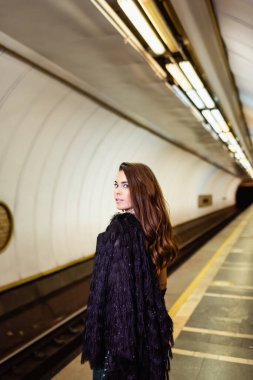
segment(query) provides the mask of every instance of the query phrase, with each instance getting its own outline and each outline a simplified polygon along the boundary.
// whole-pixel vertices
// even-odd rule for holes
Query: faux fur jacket
[[[106,376],[106,380],[164,380],[168,378],[173,340],[172,334],[173,326],[172,321],[167,312],[153,264],[145,249],[145,237],[141,225],[133,214],[127,213],[115,214],[104,233],[98,235],[94,266],[87,309],[82,356],[82,362],[89,360],[91,368],[103,368],[105,355],[109,353]]]

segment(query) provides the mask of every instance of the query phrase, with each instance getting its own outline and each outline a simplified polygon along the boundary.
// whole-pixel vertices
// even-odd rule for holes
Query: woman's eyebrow
[[[124,184],[128,184],[128,182],[126,181],[122,181],[119,183]],[[115,179],[114,184],[118,184],[118,183]]]

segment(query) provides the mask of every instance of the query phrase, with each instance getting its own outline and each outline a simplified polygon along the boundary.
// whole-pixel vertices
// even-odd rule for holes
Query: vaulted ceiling
[[[138,127],[145,128],[167,140],[242,178],[247,178],[246,172],[236,163],[231,154],[220,141],[214,139],[192,112],[192,108],[183,104],[164,81],[158,77],[148,64],[147,59],[132,47],[118,32],[95,6],[95,0],[64,0],[60,1],[0,0],[0,43],[4,49],[8,49],[72,85],[115,111],[136,122]],[[252,164],[253,160],[252,146],[253,138],[253,81],[251,73],[253,68],[253,2],[248,0],[216,0],[212,2],[200,0],[172,0],[166,2],[173,7],[186,36],[189,51],[198,63],[203,75],[217,101],[224,111],[245,153]],[[108,4],[114,6],[115,1],[110,0]]]
[[[252,142],[253,142],[253,78],[252,74],[253,64],[253,0],[245,0],[241,1],[237,0],[215,0],[215,10],[218,19],[221,35],[224,42],[228,58],[230,69],[233,75],[239,95],[240,101],[242,105],[243,112]]]

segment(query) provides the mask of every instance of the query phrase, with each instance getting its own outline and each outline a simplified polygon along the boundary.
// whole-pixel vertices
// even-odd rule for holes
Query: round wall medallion
[[[13,228],[13,221],[11,213],[9,209],[4,203],[0,202],[0,253],[6,248],[10,240],[12,234]]]

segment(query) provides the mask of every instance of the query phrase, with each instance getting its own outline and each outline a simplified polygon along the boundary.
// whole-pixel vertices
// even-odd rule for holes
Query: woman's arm
[[[161,269],[159,276],[159,281],[160,289],[161,289],[163,293],[165,293],[167,286],[167,267],[165,267]]]

